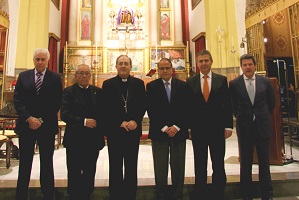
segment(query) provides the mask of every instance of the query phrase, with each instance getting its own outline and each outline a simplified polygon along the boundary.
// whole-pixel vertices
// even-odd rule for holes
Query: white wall
[[[60,7],[59,11],[55,5],[54,5],[52,1],[50,1],[50,5],[49,20],[49,33],[54,33],[60,40],[61,36],[61,8],[62,0],[60,2]],[[57,58],[59,58],[60,41],[59,43],[58,41],[57,50]],[[57,67],[59,63],[59,59],[57,59]]]
[[[9,3],[9,18],[10,22],[9,29],[8,42],[6,66],[6,75],[9,76],[15,76],[16,53],[18,38],[17,40],[18,30],[18,23],[20,4],[20,0],[10,0]]]

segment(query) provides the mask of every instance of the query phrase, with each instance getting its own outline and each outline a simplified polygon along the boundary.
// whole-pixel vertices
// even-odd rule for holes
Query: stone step
[[[274,195],[274,199],[283,200],[294,200],[298,199],[299,193],[299,179],[292,180],[277,180],[273,181]],[[155,187],[152,185],[148,185],[146,186],[138,186],[137,195],[137,200],[155,200]],[[225,194],[225,200],[241,199],[240,184],[237,182],[233,183],[227,183]],[[97,187],[96,186],[92,199],[103,200],[109,200],[109,190],[107,186]],[[0,200],[10,200],[15,198],[15,188],[0,188]],[[69,199],[66,186],[64,187],[59,187],[55,188],[55,200],[67,200]],[[39,187],[30,187],[29,192],[28,199],[33,200],[37,200],[42,199],[42,195]],[[192,190],[193,186],[192,184],[185,184],[184,191],[184,196],[183,200],[190,200],[190,194]],[[259,184],[256,180],[254,183],[254,198],[259,199]]]

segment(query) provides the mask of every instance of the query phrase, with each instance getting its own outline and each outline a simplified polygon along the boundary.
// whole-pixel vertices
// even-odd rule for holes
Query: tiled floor
[[[152,157],[151,147],[149,143],[140,145],[138,175],[139,179],[138,185],[154,185],[154,175]],[[228,182],[239,182],[239,173],[238,148],[236,135],[234,132],[231,138],[227,139],[227,149],[225,159],[226,172],[228,176]],[[54,169],[55,173],[56,187],[65,187],[66,185],[67,174],[65,152],[65,148],[61,147],[54,152]],[[15,187],[18,173],[18,160],[12,160],[11,162],[12,166],[7,170],[5,166],[5,160],[1,159],[0,162],[0,188],[9,187]],[[294,179],[292,178],[299,179],[299,164],[297,161],[292,163],[279,166],[277,165],[271,165],[271,171],[273,179],[287,178]],[[108,186],[108,171],[109,167],[107,147],[105,147],[100,153],[97,165],[96,182],[96,186]],[[185,183],[192,183],[194,175],[193,154],[192,144],[190,140],[187,140],[186,161],[186,170],[185,175],[186,179]],[[39,163],[39,156],[37,153],[34,157],[33,166],[30,183],[31,187],[39,186]],[[293,147],[293,159],[299,159],[298,145]],[[254,164],[253,169],[254,179],[258,178],[256,175],[258,172],[258,166]],[[208,166],[208,175],[211,176],[212,172],[210,160]],[[288,153],[290,152],[289,146],[286,144],[286,156],[289,157]],[[84,152],[84,147],[81,148]]]

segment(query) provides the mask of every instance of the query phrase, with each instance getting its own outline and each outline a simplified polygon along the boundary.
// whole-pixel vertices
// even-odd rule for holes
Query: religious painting
[[[118,56],[123,55],[128,55],[128,57],[130,57],[132,61],[132,67],[131,71],[134,72],[143,72],[144,66],[144,50],[142,49],[108,49],[107,69],[107,72],[115,72],[117,71],[115,65],[116,67],[116,60]]]
[[[169,47],[163,47],[161,48],[151,48],[150,51],[150,68],[152,69],[156,67],[156,63],[162,58],[169,58],[172,62],[173,68],[177,71],[182,71],[186,70],[186,64],[185,66],[186,60],[185,49],[184,47],[180,48]]]
[[[169,40],[171,39],[170,22],[170,11],[162,11],[164,12],[160,12],[160,34],[161,34],[160,36],[161,40]]]
[[[67,61],[68,65],[68,71],[72,71],[75,70],[75,67],[81,64],[86,64],[90,66],[93,71],[96,68],[94,67],[98,67],[99,71],[102,71],[102,64],[103,66],[102,59],[102,48],[97,48],[97,50],[95,50],[95,47],[90,47],[88,48],[68,48],[68,57]],[[95,62],[97,61],[98,63]]]
[[[81,18],[81,30],[80,39],[83,40],[90,40],[91,38],[91,24],[92,26],[91,19],[91,12],[89,11],[82,11]]]
[[[192,11],[201,1],[202,0],[200,0],[191,0]]]
[[[91,4],[92,2],[91,1],[93,0],[82,0],[82,8],[91,8]]]
[[[163,8],[169,8],[169,0],[160,0],[160,7]]]

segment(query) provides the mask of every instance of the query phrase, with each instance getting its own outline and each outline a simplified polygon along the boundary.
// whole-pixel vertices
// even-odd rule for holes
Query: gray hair
[[[89,65],[85,64],[80,64],[76,66],[75,69],[75,73],[77,73],[79,69],[80,66],[86,66],[90,69],[88,70],[91,71],[91,67]]]
[[[41,53],[45,53],[47,56],[47,60],[51,59],[50,58],[50,54],[48,49],[44,48],[38,48],[34,50],[33,55],[33,60],[37,54],[41,52]]]

